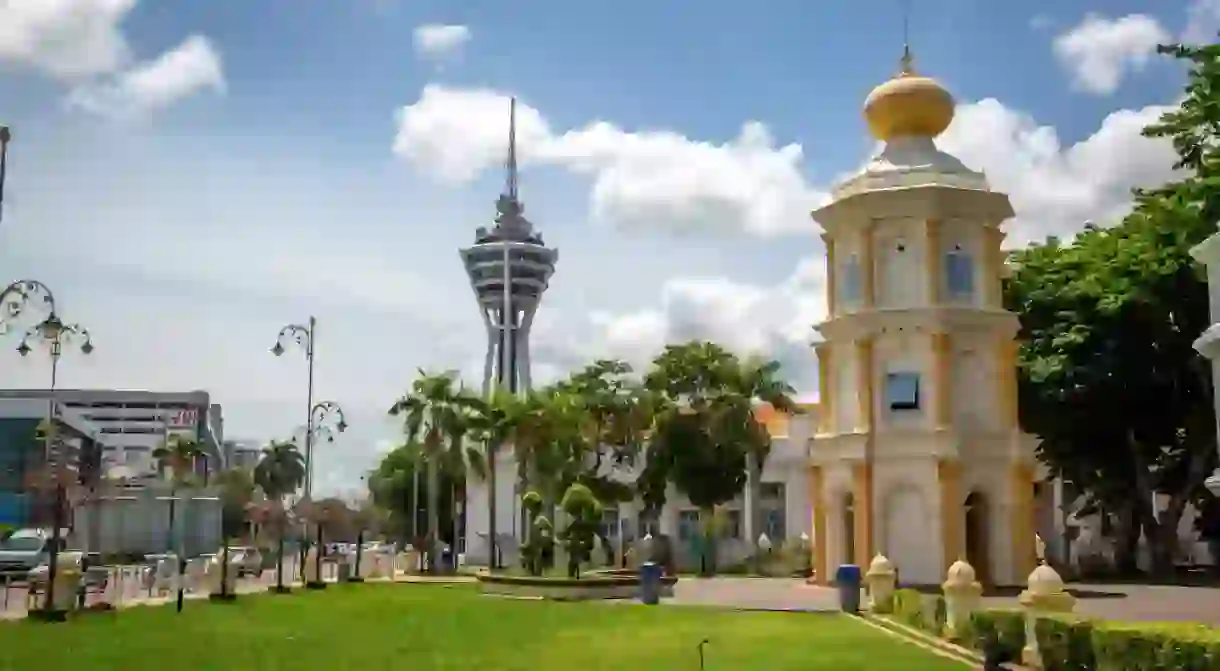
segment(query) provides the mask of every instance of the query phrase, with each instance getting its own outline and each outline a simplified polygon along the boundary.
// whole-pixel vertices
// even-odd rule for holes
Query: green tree
[[[469,409],[471,435],[483,448],[482,467],[473,469],[486,483],[488,491],[488,568],[495,569],[501,567],[498,546],[497,456],[505,447],[513,442],[523,424],[528,407],[519,397],[499,389],[488,399],[472,399]]]
[[[799,408],[794,399],[795,389],[781,377],[781,366],[778,361],[755,358],[750,358],[740,362],[732,372],[729,388],[736,394],[753,403],[762,403],[771,406],[776,412],[790,415],[799,413]],[[763,470],[771,448],[771,437],[768,428],[758,420],[756,414],[752,412],[745,418],[745,424],[737,428],[749,448],[747,452],[747,466],[748,482],[747,497],[750,507],[752,538],[747,539],[752,547],[756,546],[759,534],[764,526],[761,508],[761,482]]]
[[[1117,513],[1122,544],[1117,556],[1131,559],[1141,530],[1149,538],[1154,570],[1163,574],[1172,570],[1178,522],[1187,503],[1201,495],[1202,482],[1216,461],[1211,373],[1191,344],[1209,323],[1206,281],[1188,251],[1213,232],[1219,214],[1220,114],[1215,108],[1214,94],[1220,87],[1220,51],[1215,47],[1172,46],[1161,49],[1192,64],[1183,104],[1144,130],[1145,136],[1170,138],[1178,154],[1182,178],[1157,189],[1137,192],[1133,212],[1115,229],[1089,227],[1068,245],[1057,240],[1013,254],[1015,273],[1005,284],[1005,302],[1021,318],[1020,385],[1022,426],[1040,438],[1039,456],[1065,478],[1083,488],[1104,508]],[[1160,512],[1153,507],[1153,493],[1168,495],[1168,505]]]
[[[433,375],[420,371],[420,376],[413,384],[410,392],[394,403],[389,412],[393,416],[402,418],[406,444],[414,449],[425,466],[427,474],[429,548],[432,570],[440,570],[440,556],[437,550],[440,537],[440,478],[442,472],[453,475],[464,474],[469,467],[483,473],[482,456],[478,448],[466,440],[472,424],[473,397],[462,389],[452,374]]]
[[[602,512],[602,506],[589,488],[579,483],[573,483],[565,492],[560,504],[567,518],[567,523],[561,535],[561,539],[567,552],[567,573],[570,578],[579,578],[580,564],[590,562],[595,539],[598,534]]]
[[[289,521],[289,515],[285,505],[285,498],[304,484],[306,472],[305,458],[293,441],[273,441],[263,449],[261,457],[255,467],[253,477],[255,482],[269,500],[261,509],[259,518],[270,523],[275,530],[277,547],[276,558],[276,592],[288,591],[283,580],[284,541]]]
[[[176,434],[168,437],[163,444],[153,450],[152,455],[162,473],[168,471],[170,487],[167,545],[167,552],[173,551],[176,516],[176,506],[178,495],[182,490],[193,487],[196,481],[194,471],[197,460],[203,458],[204,454],[197,440],[184,434]]]
[[[661,397],[649,445],[647,460],[639,484],[645,503],[657,511],[664,502],[664,488],[669,481],[699,509],[701,519],[711,520],[716,507],[728,502],[742,492],[747,478],[747,456],[754,448],[752,399],[739,392],[741,363],[731,352],[712,342],[693,341],[685,344],[667,346],[654,361],[645,379],[646,386]],[[715,571],[716,538],[708,537],[700,552],[703,572]]]
[[[222,538],[221,569],[221,593],[217,598],[222,599],[233,598],[227,594],[231,539],[245,534],[251,508],[254,504],[257,491],[252,472],[245,469],[236,468],[222,471],[211,482],[218,488],[221,505],[221,534]]]

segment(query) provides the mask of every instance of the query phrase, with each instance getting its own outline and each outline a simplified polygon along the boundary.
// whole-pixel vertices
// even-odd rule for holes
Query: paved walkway
[[[675,585],[674,598],[663,600],[665,604],[716,606],[755,610],[767,610],[821,612],[838,610],[837,592],[833,589],[808,585],[798,579],[721,577],[713,578],[698,578],[682,577]]]
[[[1076,612],[1095,617],[1113,620],[1144,621],[1193,621],[1220,627],[1220,589],[1210,587],[1184,586],[1070,584],[1067,589],[1077,596]],[[983,602],[989,607],[1018,607],[1016,597],[986,597]]]

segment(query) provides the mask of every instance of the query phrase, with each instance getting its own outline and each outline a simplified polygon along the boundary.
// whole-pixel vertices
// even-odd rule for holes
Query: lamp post
[[[307,420],[304,451],[305,465],[304,498],[310,498],[312,483],[312,443],[314,407],[313,398],[314,362],[316,335],[316,318],[310,315],[307,325],[289,324],[281,329],[273,346],[270,351],[277,357],[282,355],[286,352],[285,343],[293,343],[303,348],[307,364]]]
[[[3,208],[4,188],[7,170],[7,156],[8,146],[11,140],[11,128],[5,125],[0,125],[0,222],[3,218]]]
[[[26,280],[15,284],[26,302],[36,293],[41,293],[50,309],[49,313],[44,319],[28,329],[17,347],[17,352],[24,357],[29,355],[37,345],[46,345],[51,359],[51,370],[48,403],[47,428],[44,432],[44,463],[57,471],[65,466],[62,441],[57,440],[55,393],[59,360],[63,353],[63,346],[79,342],[80,351],[87,356],[94,350],[89,330],[77,324],[64,323],[56,314],[53,295],[45,285],[32,280]],[[52,513],[52,542],[48,560],[48,578],[45,603],[43,609],[43,619],[50,621],[61,621],[65,614],[55,608],[54,592],[57,573],[57,563],[63,523],[63,511],[66,496],[63,479],[57,475],[54,479],[55,498]],[[10,314],[21,311],[23,304],[15,310],[10,310]],[[15,285],[10,285],[4,293],[8,293]],[[0,294],[0,304],[5,299]]]
[[[344,432],[348,426],[342,408],[334,401],[322,401],[311,406],[306,433],[306,441],[308,445],[314,445],[320,439],[333,444],[337,435]],[[323,520],[319,516],[316,522],[317,551],[315,555],[315,568],[318,579],[318,584],[312,587],[324,586],[322,579],[323,537]],[[307,457],[307,471],[309,469]]]

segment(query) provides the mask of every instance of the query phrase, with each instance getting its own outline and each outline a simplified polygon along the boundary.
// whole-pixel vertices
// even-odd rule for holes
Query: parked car
[[[48,560],[53,540],[52,529],[19,529],[0,542],[0,576],[24,578],[32,570],[43,564]],[[64,552],[68,547],[66,530],[61,533],[59,540],[59,551]]]
[[[254,547],[237,546],[229,548],[230,560],[237,570],[237,577],[254,576],[260,576],[263,572],[264,560],[259,549]]]

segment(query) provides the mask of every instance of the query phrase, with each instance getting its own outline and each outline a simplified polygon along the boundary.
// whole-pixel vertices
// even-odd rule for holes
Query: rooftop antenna
[[[511,97],[510,102],[510,119],[508,153],[506,163],[506,175],[505,196],[513,202],[518,202],[518,170],[516,152],[516,130],[515,119],[516,97]]]

